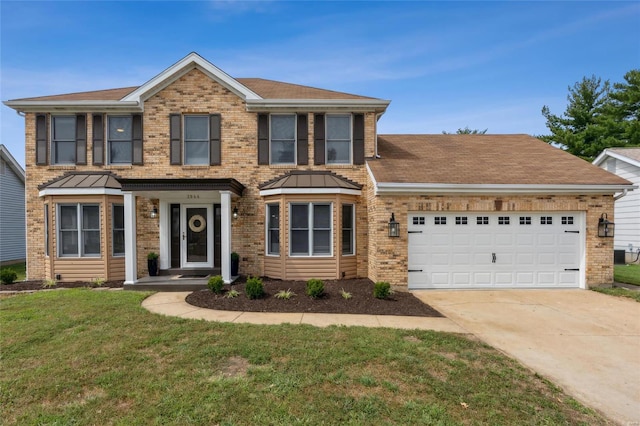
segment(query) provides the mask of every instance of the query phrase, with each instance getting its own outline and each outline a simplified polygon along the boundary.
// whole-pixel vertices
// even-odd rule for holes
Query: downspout
[[[622,193],[618,195],[613,197],[614,201],[616,201],[622,198],[627,195],[628,191],[628,189],[623,189],[623,191]]]
[[[27,115],[24,112],[16,110],[16,112],[19,116],[24,118]]]

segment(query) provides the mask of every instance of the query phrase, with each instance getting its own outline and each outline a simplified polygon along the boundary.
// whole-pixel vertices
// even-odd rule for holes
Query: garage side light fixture
[[[238,218],[238,210],[237,206],[235,207],[234,208],[232,214],[234,220]]]
[[[615,225],[613,222],[608,221],[607,214],[603,212],[598,223],[598,237],[614,237],[614,233]]]
[[[151,210],[149,214],[150,218],[154,219],[158,217],[158,211],[157,207],[154,206]]]
[[[395,219],[394,213],[392,213],[388,226],[388,233],[389,237],[399,237],[400,235],[400,224]]]

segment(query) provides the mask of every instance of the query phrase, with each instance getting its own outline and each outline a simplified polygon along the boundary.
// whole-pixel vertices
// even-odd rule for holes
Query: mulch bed
[[[324,281],[325,292],[321,298],[313,299],[306,295],[306,281],[287,281],[263,279],[263,283],[266,294],[260,299],[249,299],[244,292],[245,281],[237,282],[230,286],[226,286],[223,294],[217,295],[208,290],[196,291],[187,296],[186,302],[197,307],[231,311],[263,312],[312,313],[337,313],[383,315],[437,317],[443,317],[440,313],[415,297],[411,293],[398,291],[394,292],[388,299],[381,300],[374,297],[373,292],[374,284],[370,279],[330,280]],[[279,290],[292,290],[296,295],[287,300],[274,297]],[[240,293],[237,297],[233,298],[224,297],[231,287]],[[344,299],[340,292],[342,288],[353,296],[349,299]]]
[[[100,286],[94,284],[89,282],[80,281],[70,282],[58,282],[54,287],[45,287],[43,281],[39,280],[34,280],[32,281],[21,281],[10,284],[0,284],[0,291],[30,291],[47,289],[68,288],[81,288],[85,287],[90,288],[123,288],[123,281],[106,281]]]

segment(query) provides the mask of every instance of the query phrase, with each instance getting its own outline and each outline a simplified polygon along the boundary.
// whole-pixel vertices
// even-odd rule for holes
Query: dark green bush
[[[208,288],[214,293],[218,294],[222,293],[224,282],[223,278],[219,275],[217,275],[209,278],[207,285]]]
[[[318,279],[311,279],[307,281],[306,287],[306,291],[307,295],[314,299],[321,297],[324,292],[324,284],[322,280]]]
[[[0,281],[4,284],[13,284],[17,278],[17,274],[14,269],[10,268],[6,268],[1,270],[0,271]]]
[[[260,298],[264,295],[264,291],[263,284],[261,279],[257,277],[249,277],[246,282],[245,286],[245,290],[246,294],[249,299],[256,299]]]
[[[379,299],[385,299],[391,294],[391,290],[390,285],[388,282],[376,282],[374,285],[374,297],[378,298]]]

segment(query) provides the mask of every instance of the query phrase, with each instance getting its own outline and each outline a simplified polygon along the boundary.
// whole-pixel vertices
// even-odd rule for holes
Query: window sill
[[[59,165],[53,164],[48,166],[48,170],[76,170],[76,165],[68,164],[65,165],[61,164]]]
[[[124,164],[122,165],[106,165],[102,167],[106,170],[128,170],[133,168],[133,166],[129,164]]]
[[[208,169],[214,166],[206,165],[182,165],[182,169],[185,170],[193,170],[204,169]]]

